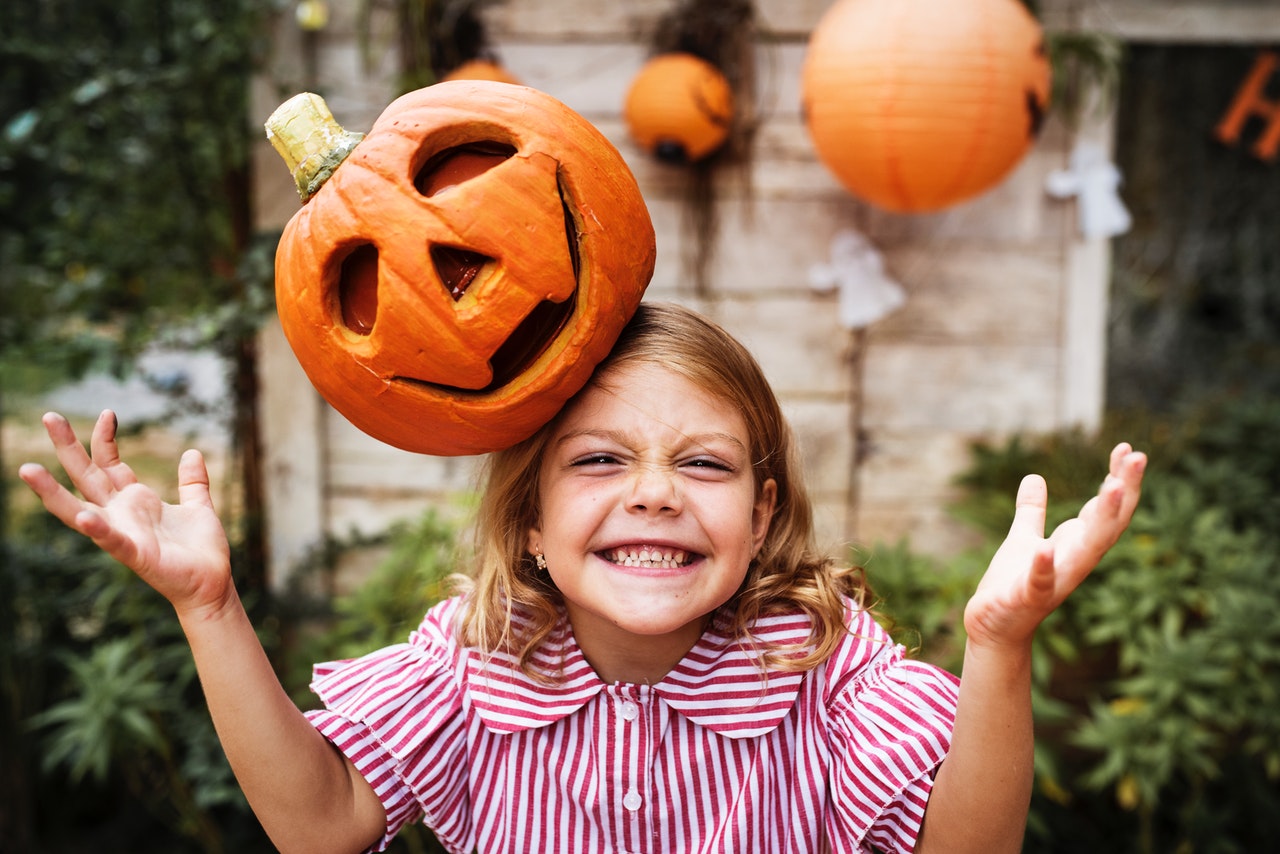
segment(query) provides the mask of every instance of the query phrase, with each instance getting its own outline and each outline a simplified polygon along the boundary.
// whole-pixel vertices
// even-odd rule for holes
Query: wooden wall
[[[1109,253],[1106,241],[1080,239],[1073,202],[1053,199],[1043,190],[1047,174],[1064,166],[1081,137],[1109,146],[1111,133],[1105,116],[1073,131],[1051,118],[1035,147],[1005,182],[971,202],[937,214],[906,216],[883,213],[853,199],[818,163],[799,116],[799,74],[808,36],[830,0],[758,0],[757,107],[762,117],[749,182],[729,176],[719,184],[721,235],[715,251],[710,294],[697,296],[680,259],[689,237],[682,218],[679,172],[642,156],[626,137],[620,113],[625,91],[648,53],[640,35],[669,4],[642,0],[508,0],[485,13],[493,44],[504,63],[521,81],[554,95],[598,125],[618,146],[640,180],[658,232],[658,264],[647,298],[678,300],[702,309],[739,335],[760,359],[799,431],[823,541],[833,549],[908,536],[918,549],[946,555],[967,542],[968,534],[948,517],[952,478],[964,465],[971,440],[1097,423],[1101,414]],[[363,436],[317,399],[276,328],[263,334],[263,378],[273,570],[278,579],[323,536],[375,531],[433,505],[460,519],[469,511],[474,460],[426,458],[395,451]],[[351,1],[334,1],[335,20],[317,37],[305,40],[288,18],[277,23],[277,56],[254,94],[263,118],[280,100],[307,87],[323,92],[340,122],[364,131],[393,95],[387,81],[393,58],[387,21],[376,22],[371,68],[356,41]],[[860,336],[838,325],[834,298],[811,289],[807,269],[827,260],[835,233],[852,227],[870,237],[908,296],[905,306]],[[298,208],[283,168],[264,144],[258,158],[262,226],[278,227]],[[1088,5],[1065,1],[1041,4],[1051,26],[1078,26]],[[1136,2],[1114,4],[1136,28]],[[1212,3],[1174,3],[1175,11]]]

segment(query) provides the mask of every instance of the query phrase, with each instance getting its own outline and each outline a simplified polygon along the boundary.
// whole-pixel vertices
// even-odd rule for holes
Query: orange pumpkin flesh
[[[332,406],[365,432],[397,448],[438,455],[477,454],[510,446],[543,425],[585,382],[637,307],[654,269],[653,227],[634,179],[613,145],[581,117],[542,92],[502,83],[469,80],[442,83],[404,96],[390,105],[366,136],[287,225],[276,256],[277,305],[286,336],[312,382]]]

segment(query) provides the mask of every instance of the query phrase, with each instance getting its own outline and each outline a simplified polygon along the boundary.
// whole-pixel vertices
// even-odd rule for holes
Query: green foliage
[[[237,786],[208,715],[187,643],[170,606],[136,576],[46,514],[38,510],[22,520],[6,543],[0,574],[0,621],[12,631],[0,632],[0,707],[0,744],[9,762],[25,767],[35,837],[14,850],[81,850],[91,838],[97,850],[273,851]],[[311,662],[356,656],[406,639],[428,608],[445,595],[455,564],[456,531],[430,513],[414,525],[401,525],[383,540],[387,555],[353,591],[286,613],[254,608],[255,624],[272,628],[259,634],[268,650],[282,660],[282,679],[294,695],[304,699]],[[429,830],[415,825],[402,831],[391,850],[406,854],[443,851]],[[329,559],[353,545],[331,544]],[[93,804],[93,809],[65,809],[66,804]],[[281,638],[294,638],[294,644],[281,650]]]
[[[881,613],[894,640],[906,646],[917,657],[957,673],[962,663],[965,634],[963,623],[963,608],[981,575],[982,567],[968,557],[945,563],[927,556],[912,552],[907,540],[891,545],[881,545],[870,551],[861,561],[871,583],[875,610]]]
[[[289,692],[301,706],[315,705],[315,699],[308,691],[311,667],[316,662],[354,658],[390,645],[404,643],[430,607],[449,595],[450,577],[457,571],[457,531],[431,511],[413,523],[398,524],[376,542],[387,545],[388,552],[353,591],[317,602],[305,603],[305,597],[297,590],[289,599],[304,602],[295,621],[303,614],[322,627],[319,631],[305,631],[293,646],[285,670]],[[443,854],[444,849],[431,831],[420,823],[412,823],[401,830],[389,850],[396,854]],[[354,544],[331,543],[311,569],[330,569],[337,556]],[[355,547],[368,548],[370,542],[355,540]]]
[[[152,666],[136,638],[126,636],[105,641],[83,657],[64,652],[59,658],[69,671],[69,697],[30,719],[29,726],[52,729],[42,761],[43,770],[50,771],[61,765],[68,766],[71,782],[79,783],[89,774],[99,783],[106,781],[112,757],[148,751],[164,752],[165,746],[155,718],[169,706],[167,687],[155,679]]]
[[[0,12],[0,361],[37,360],[72,377],[92,368],[124,372],[131,356],[161,331],[188,317],[237,305],[244,287],[239,257],[248,244],[247,149],[250,134],[247,121],[248,78],[261,45],[263,7],[248,0],[70,2],[66,0],[9,0]]]
[[[87,838],[110,839],[123,850],[222,851],[233,839],[243,843],[264,840],[230,772],[203,701],[190,653],[171,607],[140,580],[41,510],[22,520],[4,544],[5,560],[0,570],[0,590],[11,620],[0,634],[0,695],[3,699],[6,764],[28,776],[30,851],[81,845]]]
[[[1078,433],[1014,438],[1002,447],[976,446],[970,469],[959,479],[968,491],[957,513],[987,535],[981,555],[992,553],[1012,517],[1012,497],[1024,473],[1043,472],[1050,486],[1050,526],[1071,515],[1096,492],[1101,466],[1117,434],[1133,438],[1151,457],[1141,504],[1127,533],[1083,585],[1041,628],[1034,649],[1037,787],[1026,850],[1068,852],[1101,846],[1106,850],[1243,852],[1280,837],[1280,580],[1280,532],[1275,527],[1280,475],[1280,398],[1252,397],[1206,407],[1191,418],[1169,423],[1130,419],[1095,440]],[[872,561],[872,580],[893,620],[918,626],[926,637],[935,632],[951,650],[953,666],[960,613],[984,562],[969,554],[930,583],[925,562],[898,545]]]
[[[325,631],[298,650],[297,654],[308,665],[315,661],[353,658],[383,647],[404,642],[431,606],[448,595],[449,578],[456,570],[456,531],[433,512],[428,512],[415,522],[398,524],[376,541],[387,545],[388,551],[363,581],[350,592],[313,605],[320,610],[319,618],[325,623]],[[335,553],[344,547],[334,544]]]

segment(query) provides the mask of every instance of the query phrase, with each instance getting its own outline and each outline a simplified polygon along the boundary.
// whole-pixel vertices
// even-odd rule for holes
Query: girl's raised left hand
[[[1044,479],[1037,474],[1025,477],[1018,490],[1014,519],[1007,537],[995,555],[965,610],[964,621],[970,644],[985,647],[1028,644],[1038,625],[1083,581],[1127,527],[1138,502],[1147,457],[1124,442],[1111,451],[1109,472],[1097,496],[1085,503],[1078,516],[1059,525],[1046,540],[1044,534],[1048,495]]]

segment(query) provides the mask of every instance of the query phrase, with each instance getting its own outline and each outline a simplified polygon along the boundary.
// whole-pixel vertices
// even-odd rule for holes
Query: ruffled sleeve
[[[465,769],[466,740],[461,691],[455,672],[456,651],[450,627],[458,605],[453,599],[435,606],[405,644],[388,647],[357,659],[317,664],[311,686],[326,708],[306,713],[313,725],[352,761],[380,798],[387,815],[386,836],[370,851],[383,851],[404,825],[424,815],[443,839],[467,837],[469,814]]]
[[[949,749],[958,695],[958,679],[940,668],[907,659],[901,646],[895,645],[869,615],[859,611],[850,615],[851,636],[829,663],[826,701],[829,711],[832,758],[831,797],[828,833],[836,851],[868,851],[873,846],[886,852],[912,852],[917,838],[936,770]]]

